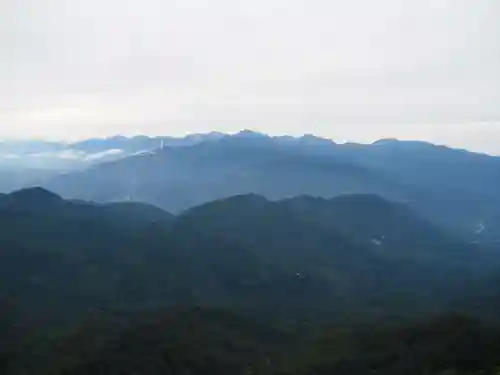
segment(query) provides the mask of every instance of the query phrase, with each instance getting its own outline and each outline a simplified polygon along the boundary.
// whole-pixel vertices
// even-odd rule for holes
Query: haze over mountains
[[[42,185],[66,198],[91,200],[96,202],[135,201],[149,203],[175,213],[206,202],[239,194],[256,193],[271,199],[282,199],[304,194],[327,198],[341,194],[362,193],[377,194],[391,200],[407,203],[427,218],[474,241],[488,241],[493,243],[500,240],[496,235],[500,220],[499,199],[496,188],[500,180],[500,158],[419,142],[383,140],[370,144],[339,144],[309,135],[298,138],[288,137],[271,137],[258,133],[244,131],[234,135],[210,134],[193,136],[180,139],[136,137],[130,139],[119,137],[103,140],[89,140],[70,146],[86,155],[102,155],[86,161],[78,160],[78,167],[65,168],[64,173],[39,171],[43,178],[30,181],[31,171],[26,178],[6,178],[3,191],[34,185]],[[16,171],[23,176],[27,174]]]
[[[245,130],[232,136],[214,133],[183,138],[118,137],[102,140],[89,140],[71,145],[29,142],[18,148],[4,145],[4,150],[21,154],[19,164],[1,167],[0,209],[0,370],[6,374],[60,375],[115,374],[248,374],[250,370],[264,375],[368,374],[379,368],[381,374],[441,375],[449,369],[468,375],[487,369],[491,375],[500,361],[485,348],[500,348],[499,310],[500,251],[500,158],[419,142],[384,140],[371,144],[341,144],[309,135],[301,137],[273,137]],[[103,157],[81,157],[73,163],[30,166],[31,158],[65,151]],[[466,317],[442,315],[450,312],[466,314],[482,320],[485,327]],[[401,331],[394,325],[405,324]]]
[[[126,156],[159,148],[163,145],[170,146],[178,146],[195,144],[204,140],[219,138],[223,134],[214,132],[206,134],[195,134],[184,137],[160,137],[138,136],[130,137],[118,136],[101,139],[88,139],[76,142],[61,142],[37,140],[16,140],[0,142],[0,166],[25,167],[35,167],[51,169],[79,167],[99,162],[111,160]]]
[[[0,347],[0,375],[500,375],[500,29],[498,0],[170,0],[0,0]]]
[[[171,146],[191,145],[206,139],[217,138],[219,133],[189,135],[183,138],[167,137],[156,137],[138,136],[130,138],[119,136],[103,139],[89,139],[73,143],[34,140],[0,141],[0,191],[11,191],[24,187],[43,184],[48,178],[61,173],[84,168],[97,164],[118,159],[139,153],[148,152],[166,145]]]
[[[81,199],[100,203],[130,201],[148,203],[175,214],[204,203],[241,194],[258,194],[272,200],[284,199],[304,195],[327,198],[345,194],[375,194],[392,201],[405,203],[428,220],[471,243],[486,243],[496,247],[500,242],[500,199],[496,191],[500,181],[500,158],[416,141],[381,140],[371,144],[338,143],[310,135],[297,138],[288,136],[274,137],[250,131],[243,131],[233,135],[214,133],[192,135],[184,138],[140,136],[129,138],[119,136],[106,139],[91,139],[71,144],[36,141],[5,143],[1,145],[0,191],[7,192],[28,186],[43,186],[67,199]]]

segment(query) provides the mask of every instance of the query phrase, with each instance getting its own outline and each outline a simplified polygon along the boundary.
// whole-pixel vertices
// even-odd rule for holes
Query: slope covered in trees
[[[316,330],[326,325],[358,328],[365,327],[363,333],[371,333],[374,326],[387,323],[408,324],[457,308],[464,312],[480,312],[490,320],[495,314],[496,279],[488,276],[498,274],[500,258],[494,251],[453,238],[403,204],[390,202],[375,195],[353,195],[327,199],[302,196],[275,202],[258,195],[242,195],[205,204],[175,216],[152,206],[136,203],[101,204],[66,200],[42,188],[32,188],[0,196],[0,296],[1,362],[6,374],[121,373],[234,373],[292,371],[306,374],[317,365],[304,351],[308,346],[322,345],[313,340]],[[477,292],[482,285],[491,287],[486,299]],[[306,362],[281,360],[292,353]],[[359,353],[354,349],[348,355],[357,364]],[[174,315],[172,327],[162,319]],[[474,307],[475,302],[484,304],[482,310]],[[348,336],[357,341],[359,331]],[[339,363],[327,364],[337,371]]]

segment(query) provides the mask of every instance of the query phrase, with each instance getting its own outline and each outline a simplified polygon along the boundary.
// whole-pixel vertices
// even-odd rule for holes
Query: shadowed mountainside
[[[346,194],[374,194],[409,204],[427,218],[470,241],[495,243],[500,240],[497,235],[500,200],[495,192],[500,180],[500,158],[467,152],[420,142],[403,142],[392,140],[382,140],[371,145],[339,144],[311,136],[299,138],[285,137],[271,137],[246,131],[233,136],[223,136],[193,145],[178,147],[170,147],[108,163],[98,165],[87,170],[74,172],[53,179],[45,185],[65,197],[105,202],[131,200],[150,203],[174,213],[211,201],[235,195],[253,193],[275,200],[305,195],[328,198]]]

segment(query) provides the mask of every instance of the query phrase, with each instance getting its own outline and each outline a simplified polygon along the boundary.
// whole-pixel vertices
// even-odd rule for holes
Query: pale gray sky
[[[175,135],[213,130],[233,132],[243,128],[250,128],[272,134],[294,134],[311,133],[340,140],[370,141],[382,137],[417,138],[500,154],[500,0],[122,0],[0,0],[0,137],[41,137],[74,139],[82,137],[140,133]]]

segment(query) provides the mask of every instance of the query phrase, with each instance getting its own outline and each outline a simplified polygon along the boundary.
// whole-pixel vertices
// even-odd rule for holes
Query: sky
[[[500,0],[94,0],[0,0],[0,138],[24,138],[73,139],[120,134],[182,135],[213,130],[227,132],[250,129],[276,135],[309,133],[338,140],[369,142],[381,138],[418,139],[500,155]]]

